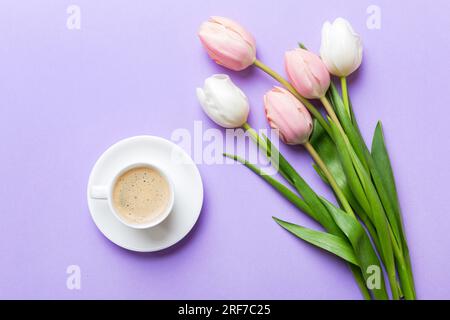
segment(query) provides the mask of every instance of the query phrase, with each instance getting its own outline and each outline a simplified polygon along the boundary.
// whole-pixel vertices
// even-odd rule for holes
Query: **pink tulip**
[[[221,17],[211,17],[208,21],[204,22],[201,26],[198,34],[203,45],[212,59],[218,64],[235,71],[239,71],[244,69],[253,64],[256,58],[256,45],[253,36],[237,23],[229,19]]]
[[[264,95],[264,101],[266,117],[271,128],[278,130],[278,133],[283,142],[290,145],[302,144],[308,141],[313,128],[313,124],[311,116],[306,108],[298,99],[285,89],[279,87],[275,87]]]
[[[318,99],[323,97],[328,89],[330,84],[330,76],[326,66],[320,58],[320,57],[309,51],[298,48],[285,53],[285,66],[289,79],[292,84],[301,95],[309,99]]]

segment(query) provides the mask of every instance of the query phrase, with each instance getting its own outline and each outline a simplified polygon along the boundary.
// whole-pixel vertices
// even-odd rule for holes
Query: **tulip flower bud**
[[[256,58],[256,45],[253,36],[237,23],[229,19],[221,17],[211,17],[208,21],[204,22],[201,26],[198,34],[203,45],[212,59],[217,63],[225,67],[235,71],[240,71],[253,64]]]
[[[285,53],[285,67],[290,81],[297,91],[304,97],[310,99],[318,99],[323,97],[328,89],[330,84],[330,75],[325,65],[319,57],[312,52],[299,48],[292,50]]]
[[[327,68],[331,74],[342,77],[347,76],[355,71],[360,65],[362,61],[362,50],[363,52],[360,36],[356,34],[348,21],[342,18],[338,18],[331,24],[329,21],[325,22],[322,28],[322,39],[320,51],[320,54]]]
[[[313,128],[313,124],[311,116],[306,108],[298,99],[285,89],[279,87],[275,87],[264,95],[264,101],[266,117],[271,128],[278,130],[278,134],[284,143],[291,145],[303,144],[308,141]]]
[[[215,123],[225,128],[237,128],[242,126],[247,121],[249,110],[249,105],[248,100],[244,93],[233,83],[228,75],[222,74],[216,74],[206,79],[204,85],[203,89],[197,87],[197,97],[205,112]]]

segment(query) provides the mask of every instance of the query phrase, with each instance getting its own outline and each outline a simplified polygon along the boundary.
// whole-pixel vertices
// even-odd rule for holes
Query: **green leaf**
[[[263,136],[268,147],[271,153],[276,153],[280,170],[286,174],[292,182],[294,187],[303,198],[310,208],[313,208],[320,224],[329,232],[340,236],[342,233],[329,214],[327,209],[321,202],[319,197],[309,185],[285,158],[273,144],[267,136]]]
[[[380,172],[376,166],[372,157],[368,152],[367,160],[370,170],[370,175],[371,175],[377,192],[383,206],[393,234],[393,241],[395,241],[397,246],[401,246],[401,242],[403,238],[403,232],[401,228],[401,224],[399,221],[400,213],[395,210],[395,206],[396,207],[388,193],[383,183],[383,180],[380,174]]]
[[[348,114],[346,110],[343,102],[334,84],[335,83],[331,83],[330,88],[327,95],[331,103],[334,108],[342,126],[347,136],[349,141],[358,157],[365,168],[368,169],[368,166],[366,162],[365,151],[367,148],[364,141],[353,124],[351,119]]]
[[[350,101],[350,111],[352,116],[352,120],[346,111],[342,100],[334,84],[332,84],[328,93],[332,104],[336,111],[354,152],[363,166],[365,171],[373,178],[377,193],[383,206],[394,236],[393,241],[400,245],[402,237],[403,237],[401,227],[399,227],[397,216],[400,215],[395,212],[395,203],[391,201],[385,188],[379,172],[365,143],[357,124],[356,120],[354,116],[352,107]],[[367,213],[367,208],[363,208]]]
[[[281,226],[299,238],[311,244],[327,251],[334,254],[343,259],[353,264],[358,265],[356,257],[351,246],[346,239],[332,234],[318,231],[310,229],[294,224],[281,220],[275,217],[272,218]]]
[[[380,199],[386,211],[387,216],[394,232],[395,239],[398,239],[398,229],[396,221],[393,220],[394,215],[391,204],[386,197],[386,192],[381,184],[381,180],[375,167],[371,156],[362,136],[356,121],[350,101],[350,111],[352,116],[351,119],[346,111],[342,100],[334,84],[332,84],[328,93],[331,101],[336,110],[349,142],[348,147],[352,146],[351,151],[355,153],[366,172],[373,177],[377,191],[378,191]],[[367,212],[368,208],[364,206],[364,210]]]
[[[367,173],[368,176],[373,178],[375,188],[389,222],[390,230],[392,230],[393,240],[398,247],[402,240],[403,232],[399,226],[397,216],[400,215],[396,213],[394,209],[394,205],[389,197],[387,192],[383,185],[382,179],[360,132],[354,116],[352,107],[350,101],[350,111],[352,115],[352,121],[346,111],[342,100],[337,91],[336,87],[332,84],[328,93],[330,97],[331,102],[336,110],[348,139],[349,143],[345,143],[347,147],[351,147],[351,151],[357,156],[359,161],[363,166],[362,170]],[[359,200],[364,202],[360,203],[364,211],[369,215],[370,211],[360,193],[355,195]],[[354,189],[355,192],[359,192],[358,189]]]
[[[377,192],[385,211],[392,237],[395,255],[399,268],[398,270],[403,291],[406,299],[415,299],[414,282],[407,243],[405,234],[403,229],[401,215],[392,170],[387,152],[385,147],[384,138],[382,133],[381,124],[378,125],[376,131],[372,148],[374,152],[370,152],[366,145],[359,129],[350,99],[349,99],[351,119],[351,123],[344,117],[348,116],[338,111],[338,116],[343,119],[343,123],[344,129],[348,134],[352,144],[361,146],[365,161],[365,169],[369,171],[374,183]],[[339,107],[340,103],[340,98],[335,87],[331,87],[329,94],[333,93],[332,102]],[[385,159],[374,159],[380,156]],[[363,158],[359,155],[360,160]]]
[[[374,266],[378,267],[380,271],[380,288],[371,290],[374,297],[378,300],[386,300],[388,297],[386,290],[381,264],[373,247],[369,237],[362,226],[357,219],[338,208],[324,198],[322,198],[323,203],[324,203],[337,224],[348,238],[353,248],[359,265],[362,271],[365,281],[367,282],[372,274],[367,271]]]
[[[342,141],[336,143],[336,144],[340,143],[340,152],[344,146],[349,146],[358,157],[368,175],[373,174],[375,185],[380,193],[380,197],[384,207],[385,207],[388,217],[392,216],[392,211],[389,204],[385,204],[385,193],[383,188],[378,188],[379,180],[378,176],[374,167],[372,158],[359,129],[356,119],[353,113],[353,108],[349,97],[349,105],[351,117],[349,117],[342,100],[334,84],[332,84],[327,94],[340,119],[346,133],[349,144],[346,143],[344,138],[342,136]],[[342,188],[349,201],[364,221],[366,225],[370,226],[369,217],[365,217],[371,210],[366,200],[363,196],[357,182],[353,180],[349,191],[348,188]],[[353,195],[358,199],[359,203],[357,205],[353,200],[352,193],[356,193]],[[350,168],[346,166],[346,173],[355,176],[350,173]],[[394,220],[394,230],[397,230],[396,225]],[[338,133],[334,133],[333,138]],[[340,134],[338,138],[341,138]]]
[[[359,204],[363,209],[365,213],[370,213],[371,208],[363,187],[359,178],[354,168],[352,159],[347,149],[347,147],[343,137],[340,134],[334,123],[332,125],[332,132],[336,148],[338,154],[344,171],[347,178],[347,181],[354,196],[357,200]]]
[[[380,249],[386,268],[394,299],[398,299],[394,254],[392,244],[392,239],[389,226],[383,206],[380,200],[374,185],[369,174],[365,169],[360,160],[350,145],[344,141],[342,148],[346,149],[351,159],[352,163],[366,195],[371,209],[369,216],[373,222],[377,232],[380,245]],[[336,140],[344,140],[340,135],[338,129],[334,123],[331,123],[331,129]]]
[[[336,181],[338,185],[353,208],[358,209],[360,207],[352,192],[344,170],[335,144],[332,139],[321,126],[320,123],[314,120],[314,129],[310,139],[310,142],[318,153],[326,165]],[[328,182],[324,176],[322,171],[315,165],[312,165],[316,171],[327,184]]]
[[[404,258],[405,266],[400,266],[399,271],[400,279],[407,299],[415,299],[414,282],[412,274],[412,270],[408,247],[405,234],[404,232],[402,219],[394,176],[391,164],[386,146],[381,122],[378,122],[375,131],[372,142],[371,154],[373,161],[373,165],[380,177],[379,181],[383,186],[383,190],[388,198],[394,212],[393,213],[396,222],[392,226],[395,230],[398,239],[401,243]]]
[[[333,175],[340,188],[347,185],[346,177],[341,164],[333,141],[320,125],[317,120],[314,120],[314,129],[310,139],[310,142],[326,164],[328,168]]]
[[[372,150],[371,154],[374,161],[374,165],[376,166],[381,177],[381,180],[386,191],[390,199],[392,204],[394,205],[394,209],[398,214],[396,218],[401,227],[401,219],[399,206],[398,201],[398,196],[393,173],[390,161],[387,150],[385,144],[381,121],[380,123],[378,121],[373,138],[372,145]]]
[[[370,233],[373,240],[379,248],[378,241],[376,232],[369,218],[355,197],[347,178],[344,170],[335,144],[332,139],[323,129],[318,122],[315,122],[313,132],[310,141],[325,163],[334,177],[338,185],[354,210],[365,224]],[[318,166],[314,164],[313,167],[325,183],[329,183],[328,182],[323,173]],[[362,196],[363,200],[362,201],[370,208],[365,196]],[[358,186],[358,180],[354,183]],[[349,161],[349,165],[351,165],[351,161]],[[362,186],[359,187],[362,191]]]

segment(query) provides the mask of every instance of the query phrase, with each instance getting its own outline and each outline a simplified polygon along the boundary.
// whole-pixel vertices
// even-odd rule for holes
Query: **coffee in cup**
[[[135,167],[122,173],[116,180],[112,192],[112,203],[116,211],[122,219],[132,224],[146,224],[157,219],[166,209],[169,204],[171,195],[169,183],[163,175],[156,169],[145,165],[140,167]]]
[[[141,229],[149,228],[158,225],[168,216],[172,209],[174,201],[174,193],[172,184],[170,180],[164,172],[153,164],[141,163],[137,163],[128,166],[119,171],[110,181],[111,181],[107,186],[93,186],[91,192],[91,197],[98,199],[103,199],[107,200],[112,213],[124,224],[132,228]]]

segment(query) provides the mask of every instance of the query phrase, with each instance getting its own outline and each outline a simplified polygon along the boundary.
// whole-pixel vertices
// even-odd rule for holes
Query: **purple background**
[[[258,0],[196,1],[26,1],[2,0],[0,6],[0,189],[1,209],[0,238],[0,298],[135,298],[142,299],[195,298],[360,299],[360,294],[345,264],[289,235],[271,220],[272,215],[310,226],[316,226],[243,167],[228,165],[199,166],[205,185],[204,209],[196,227],[180,244],[160,253],[136,254],[115,246],[97,230],[89,214],[85,198],[88,175],[95,161],[106,148],[120,139],[143,133],[169,138],[175,128],[193,129],[193,120],[202,120],[204,128],[215,127],[203,114],[196,100],[195,89],[211,73],[228,72],[210,61],[199,44],[196,34],[199,24],[210,15],[224,15],[241,22],[257,39],[259,57],[281,72],[283,52],[301,41],[314,51],[319,49],[321,23],[339,16],[347,17],[363,38],[365,49],[363,66],[350,82],[351,95],[364,136],[369,140],[377,120],[382,118],[393,161],[413,262],[419,298],[450,298],[450,216],[448,210],[449,151],[448,128],[450,101],[448,90],[450,1],[390,1],[384,0],[356,1],[262,1]],[[257,70],[230,74],[248,95],[252,105],[250,123],[256,128],[266,128],[261,97],[275,82]],[[282,147],[283,151],[320,194],[331,195],[311,169],[311,159],[299,148]],[[66,289],[66,267],[72,264],[80,265],[82,274],[82,290]],[[66,29],[66,7],[73,3],[81,7],[81,31]],[[381,30],[368,30],[366,8],[372,4],[380,6],[382,13]]]

